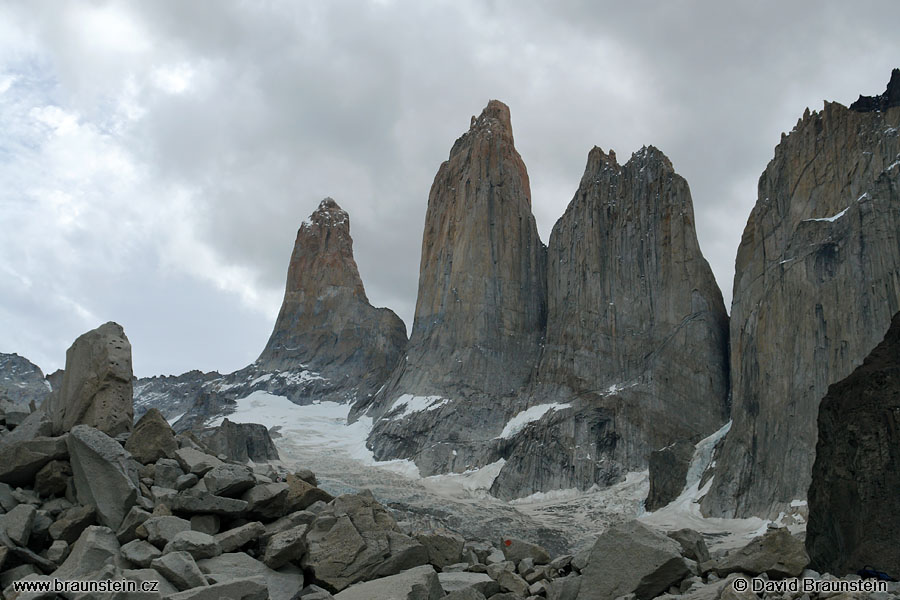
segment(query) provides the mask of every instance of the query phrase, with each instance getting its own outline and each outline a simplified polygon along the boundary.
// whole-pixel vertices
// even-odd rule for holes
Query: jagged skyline
[[[491,97],[510,105],[516,141],[532,180],[533,208],[543,243],[576,189],[591,146],[615,150],[623,160],[646,143],[661,148],[692,187],[700,243],[729,305],[734,257],[756,193],[756,183],[783,131],[789,131],[807,106],[820,110],[823,98],[849,105],[860,94],[879,94],[898,59],[900,48],[889,19],[890,1],[861,11],[836,3],[769,4],[730,8],[695,3],[649,12],[626,6],[611,10],[570,1],[548,10],[534,3],[455,4],[429,7],[390,1],[258,8],[240,4],[146,3],[56,5],[28,3],[0,7],[0,181],[5,191],[0,204],[0,352],[19,352],[48,372],[62,366],[65,350],[73,337],[110,319],[121,322],[133,344],[135,374],[179,373],[194,368],[226,372],[242,367],[257,357],[276,319],[295,230],[325,196],[333,196],[351,215],[357,260],[371,303],[394,309],[411,328],[425,209],[432,179],[454,138]]]

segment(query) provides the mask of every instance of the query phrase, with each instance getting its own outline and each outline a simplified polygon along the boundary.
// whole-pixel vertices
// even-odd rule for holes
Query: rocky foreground
[[[804,570],[809,561],[802,541],[784,529],[774,529],[739,550],[711,557],[702,535],[688,529],[662,534],[636,521],[614,526],[598,537],[592,548],[578,555],[552,556],[539,545],[517,539],[467,540],[450,532],[405,530],[369,491],[333,497],[318,487],[314,473],[268,464],[248,465],[216,455],[190,434],[175,434],[155,410],[138,422],[133,433],[113,438],[93,427],[78,424],[62,436],[43,436],[0,446],[0,580],[5,598],[102,598],[245,599],[474,600],[553,599],[557,600],[682,598],[698,600],[757,596],[735,590],[736,579],[783,580],[786,587],[798,575],[827,583],[837,578]],[[74,581],[160,582],[154,592],[17,592],[13,583],[24,580],[35,582]],[[835,594],[767,593],[768,598],[832,598]],[[900,588],[892,583],[888,593],[870,597],[900,597]]]
[[[176,433],[158,410],[149,410],[134,426],[109,414],[122,398],[115,386],[130,381],[130,347],[120,327],[111,322],[79,338],[68,353],[64,384],[46,403],[23,419],[0,416],[0,583],[5,598],[103,598],[374,600],[544,600],[649,600],[653,598],[711,600],[758,597],[753,584],[768,598],[900,598],[897,583],[884,583],[882,592],[853,574],[842,579],[806,570],[810,561],[801,538],[784,528],[771,529],[742,548],[711,553],[703,536],[690,528],[663,533],[636,521],[617,524],[604,531],[589,548],[579,554],[552,556],[545,548],[530,541],[503,536],[493,540],[467,539],[453,532],[403,524],[368,491],[333,496],[321,488],[311,470],[268,463],[260,437],[226,421],[202,440],[188,432]],[[75,421],[67,432],[55,429],[69,418]],[[23,583],[46,588],[22,590]]]

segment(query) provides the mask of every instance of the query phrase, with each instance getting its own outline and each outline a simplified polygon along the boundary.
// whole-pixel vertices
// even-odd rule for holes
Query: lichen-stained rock
[[[696,442],[718,429],[726,419],[728,391],[728,320],[720,290],[697,242],[690,188],[661,151],[649,145],[634,154],[623,166],[618,163],[614,153],[592,148],[578,191],[552,230],[548,251],[548,313],[545,345],[537,373],[523,397],[527,404],[519,410],[554,404],[558,407],[505,441],[499,453],[507,460],[490,491],[508,499],[557,488],[587,488],[617,481],[627,471],[646,469],[650,452],[680,441]]]
[[[68,431],[76,425],[82,424],[92,426],[113,437],[132,430],[133,422],[133,403],[131,346],[121,326],[113,322],[109,322],[78,337],[66,353],[66,364],[61,389],[48,397],[48,411],[56,434]]]
[[[425,564],[428,559],[427,551],[420,543],[402,533],[393,517],[374,498],[368,491],[358,494],[347,494],[334,499],[309,527],[306,533],[307,550],[301,563],[305,571],[312,574],[314,581],[335,591],[339,591],[356,582],[397,574],[401,571]]]
[[[804,499],[810,484],[817,437],[816,420],[819,404],[830,385],[847,377],[882,339],[894,314],[900,309],[900,105],[869,113],[852,110],[828,101],[820,112],[807,112],[781,141],[758,183],[758,199],[745,228],[737,256],[731,322],[732,425],[717,463],[712,487],[700,506],[706,515],[727,517],[776,516],[794,501]]]
[[[531,191],[525,165],[515,148],[508,106],[492,99],[478,118],[473,117],[469,131],[455,142],[448,160],[439,167],[430,191],[424,231],[415,317],[406,359],[373,403],[356,407],[378,418],[370,438],[377,458],[415,458],[423,475],[450,469],[448,442],[453,444],[460,466],[471,465],[485,458],[478,442],[491,439],[490,428],[503,420],[505,412],[498,404],[526,384],[538,358],[546,317],[546,248],[540,240],[531,210]]]
[[[317,374],[310,382],[312,393],[318,400],[352,401],[369,396],[379,389],[398,362],[406,342],[406,331],[403,322],[389,309],[372,307],[369,303],[354,259],[348,214],[332,198],[326,198],[299,229],[289,266],[284,301],[271,336],[255,366],[269,372],[293,370],[301,366]]]
[[[884,339],[849,377],[831,386],[820,404],[818,419],[818,441],[809,494],[809,520],[806,530],[806,547],[811,559],[811,569],[840,575],[854,572],[862,565],[870,564],[895,576],[900,573],[900,514],[900,423],[900,313],[897,313]]]

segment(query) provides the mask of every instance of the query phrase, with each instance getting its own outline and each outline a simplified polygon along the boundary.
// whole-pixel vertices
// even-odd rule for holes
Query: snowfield
[[[650,514],[642,508],[650,487],[648,471],[629,473],[622,482],[606,488],[554,490],[506,502],[487,493],[506,461],[502,460],[460,473],[423,477],[411,460],[377,461],[365,442],[373,424],[368,416],[348,424],[349,405],[328,402],[299,406],[280,396],[258,391],[238,401],[236,411],[226,417],[233,422],[261,423],[275,432],[275,442],[285,466],[309,468],[316,473],[321,487],[335,495],[367,488],[397,513],[398,519],[425,528],[449,528],[471,538],[492,539],[512,535],[538,540],[554,553],[575,552],[591,545],[596,536],[614,523],[637,518],[650,526],[665,531],[687,527],[703,532],[711,549],[739,547],[765,530],[769,522],[762,519],[710,519],[699,513],[699,500],[711,486],[711,480],[700,489],[700,478],[710,461],[714,445],[727,433],[730,423],[697,444],[684,491],[675,502]],[[529,408],[512,418],[501,435],[511,436],[551,411],[568,408],[563,404],[546,404]],[[411,397],[398,399],[393,410],[403,408],[403,415],[419,410],[433,410],[448,401],[438,397]],[[220,424],[221,418],[210,420],[209,425]],[[795,531],[804,527],[799,524],[790,526]]]

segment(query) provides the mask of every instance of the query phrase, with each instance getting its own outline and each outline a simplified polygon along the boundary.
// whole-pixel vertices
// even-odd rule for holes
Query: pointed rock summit
[[[614,483],[627,472],[646,469],[650,453],[677,442],[696,442],[720,428],[727,416],[728,378],[728,320],[720,290],[697,242],[690,188],[661,151],[651,146],[637,151],[625,165],[619,165],[613,152],[591,149],[579,189],[552,231],[548,252],[548,317],[545,346],[533,385],[525,394],[530,410],[543,416],[507,440],[502,452],[507,461],[491,489],[496,496],[515,497],[555,488],[588,488],[596,483]]]
[[[900,303],[900,106],[865,113],[826,101],[823,111],[805,115],[775,149],[775,155],[759,179],[758,199],[745,228],[737,256],[731,319],[732,426],[717,462],[712,488],[702,502],[702,511],[711,516],[742,517],[754,515],[775,517],[796,501],[806,500],[816,448],[816,421],[820,402],[830,385],[847,377],[883,338]]]
[[[486,426],[502,417],[502,398],[513,396],[529,379],[538,358],[546,317],[546,249],[540,240],[531,210],[531,192],[526,168],[514,145],[508,106],[493,99],[452,147],[449,159],[440,166],[431,188],[426,216],[415,317],[406,360],[373,405],[363,407],[376,417],[384,415],[370,438],[377,456],[415,458],[423,473],[439,472],[458,464],[474,464],[485,458]],[[457,454],[446,440],[469,440],[473,443]]]
[[[373,307],[369,304],[353,255],[349,216],[332,198],[326,198],[299,229],[288,269],[285,297],[272,334],[254,367],[263,372],[296,372],[298,377],[320,382],[317,399],[352,401],[376,392],[396,364],[406,343],[406,331],[403,322],[390,309]]]
[[[472,119],[470,130],[455,142],[448,161],[442,164],[432,184],[426,217],[415,318],[408,351],[409,363],[396,390],[410,393],[437,394],[459,397],[460,393],[510,394],[524,384],[536,359],[546,314],[545,247],[540,241],[531,208],[531,192],[526,168],[514,145],[509,110],[504,103],[492,99],[479,117]]]

